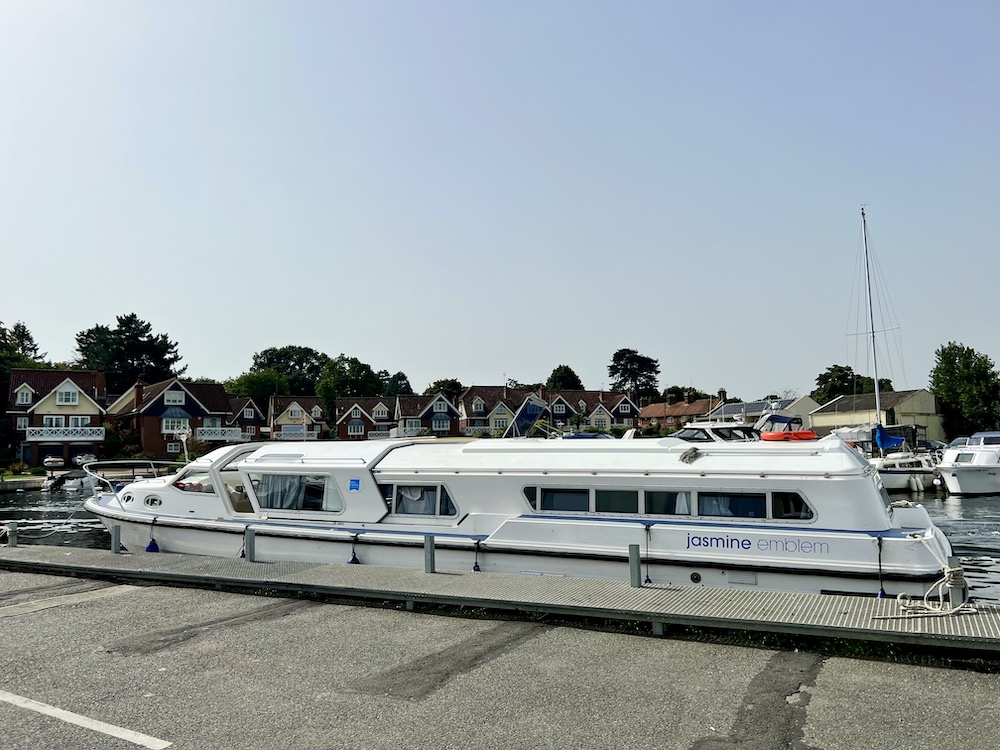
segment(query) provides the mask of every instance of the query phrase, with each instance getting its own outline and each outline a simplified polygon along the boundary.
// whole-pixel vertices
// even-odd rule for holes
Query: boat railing
[[[183,466],[182,462],[145,459],[120,459],[87,462],[81,467],[95,480],[95,487],[106,488],[114,493],[117,485],[147,478],[160,477],[175,473]]]

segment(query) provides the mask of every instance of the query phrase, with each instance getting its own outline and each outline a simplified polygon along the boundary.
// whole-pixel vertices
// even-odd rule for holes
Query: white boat
[[[40,492],[54,492],[58,491],[75,492],[87,491],[93,493],[97,486],[93,477],[85,471],[80,469],[75,469],[57,475],[53,474],[45,479],[40,488]]]
[[[941,578],[952,551],[949,542],[920,505],[891,503],[873,466],[837,438],[806,442],[689,443],[671,438],[638,440],[493,439],[464,442],[404,440],[250,444],[220,448],[192,462],[175,475],[141,480],[89,498],[84,506],[111,528],[119,525],[122,543],[132,552],[159,551],[238,558],[251,538],[254,560],[368,564],[414,567],[423,566],[425,537],[434,536],[439,568],[629,580],[629,545],[639,545],[646,577],[656,583],[784,591],[922,595]]]
[[[1000,431],[985,431],[974,433],[963,446],[946,448],[938,467],[939,474],[949,493],[959,495],[982,494],[1000,494]]]

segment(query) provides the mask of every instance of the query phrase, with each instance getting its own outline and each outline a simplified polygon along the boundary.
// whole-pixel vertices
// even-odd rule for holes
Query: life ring
[[[819,439],[817,435],[813,430],[796,430],[792,431],[761,432],[761,439],[767,441],[790,441],[813,440]]]

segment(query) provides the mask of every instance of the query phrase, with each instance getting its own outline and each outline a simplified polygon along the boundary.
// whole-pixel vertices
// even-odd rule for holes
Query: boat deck
[[[978,611],[947,616],[908,616],[895,599],[886,599],[647,584],[637,588],[624,582],[541,575],[440,571],[431,574],[418,569],[345,564],[271,563],[164,553],[118,554],[103,550],[34,545],[0,548],[0,569],[136,583],[198,587],[246,593],[289,596],[313,595],[360,601],[398,601],[410,609],[423,605],[555,614],[562,616],[649,623],[653,634],[662,635],[666,626],[686,626],[894,644],[956,650],[995,658],[1000,652],[1000,607],[980,606]]]

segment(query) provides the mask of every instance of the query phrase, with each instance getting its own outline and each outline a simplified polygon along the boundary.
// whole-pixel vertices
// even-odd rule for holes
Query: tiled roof
[[[98,377],[99,373],[95,371],[38,369],[16,368],[11,370],[7,407],[7,411],[27,411],[35,403],[53,391],[60,383],[69,378],[88,396],[93,399],[102,407],[106,406],[106,394],[97,394]],[[16,405],[15,390],[26,383],[35,393],[32,405]]]

